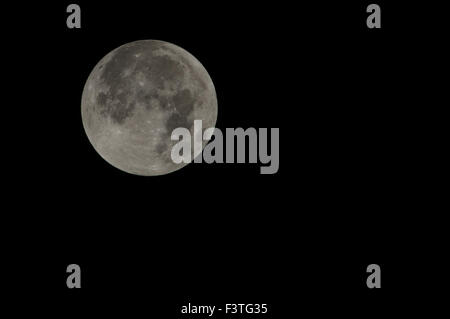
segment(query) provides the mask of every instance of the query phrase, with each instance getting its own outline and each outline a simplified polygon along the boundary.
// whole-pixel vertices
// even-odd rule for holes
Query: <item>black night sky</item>
[[[81,29],[67,29],[67,0],[57,3],[35,3],[6,11],[5,15],[16,11],[21,18],[9,23],[5,52],[23,60],[23,72],[13,72],[14,87],[8,93],[21,102],[13,112],[17,130],[26,148],[12,142],[13,163],[19,167],[9,189],[19,195],[9,211],[16,246],[9,246],[14,257],[5,262],[22,273],[14,279],[17,290],[32,298],[32,308],[44,308],[49,317],[73,317],[120,314],[127,317],[198,318],[179,314],[182,304],[269,303],[269,314],[252,317],[271,318],[342,315],[353,318],[377,318],[400,305],[397,295],[415,294],[408,266],[418,261],[417,251],[425,246],[417,236],[421,213],[429,209],[423,181],[426,176],[420,169],[425,116],[424,106],[432,102],[422,78],[431,78],[425,65],[434,38],[419,24],[408,24],[408,6],[395,6],[391,1],[376,1],[382,9],[382,29],[367,29],[367,1],[286,2],[229,1],[225,2],[77,1],[81,8]],[[280,168],[275,175],[260,175],[260,164],[191,164],[172,174],[147,178],[125,173],[104,162],[88,141],[81,120],[81,92],[92,69],[104,55],[123,44],[142,39],[157,39],[171,42],[189,51],[203,64],[214,82],[218,101],[217,128],[280,128]],[[66,267],[73,262],[82,268],[82,290],[66,288]],[[375,262],[382,268],[382,288],[370,290],[366,285],[366,267]],[[232,318],[219,313],[215,317]]]

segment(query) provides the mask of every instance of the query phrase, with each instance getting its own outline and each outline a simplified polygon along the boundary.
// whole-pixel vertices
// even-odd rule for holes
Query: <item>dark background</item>
[[[184,304],[269,303],[268,319],[311,313],[318,317],[340,314],[358,318],[402,313],[403,304],[427,278],[420,276],[424,258],[419,251],[432,255],[423,240],[424,229],[415,227],[421,220],[420,213],[431,207],[421,182],[425,172],[417,168],[424,151],[418,151],[427,118],[422,106],[433,99],[424,92],[423,79],[428,79],[431,36],[413,16],[408,6],[376,0],[382,11],[382,29],[366,29],[366,1],[297,2],[271,2],[241,1],[180,3],[75,1],[81,6],[81,29],[66,28],[68,1],[57,4],[36,4],[19,9],[22,19],[10,24],[13,54],[19,57],[33,55],[32,69],[26,66],[29,89],[10,92],[20,100],[27,101],[28,151],[18,150],[15,161],[24,171],[12,186],[26,197],[15,201],[15,209],[23,217],[17,239],[22,243],[11,263],[23,267],[23,281],[16,280],[16,287],[35,297],[33,307],[46,310],[50,316],[112,315],[189,318],[178,313]],[[280,168],[276,175],[259,175],[259,164],[193,164],[166,176],[142,177],[124,173],[105,162],[90,145],[82,126],[80,109],[83,86],[93,67],[104,55],[124,43],[144,39],[157,39],[171,42],[189,51],[205,66],[215,84],[219,106],[217,127],[280,127]],[[366,267],[375,262],[382,268],[382,290],[369,290],[366,286]],[[66,288],[66,267],[73,262],[82,268],[82,290]],[[26,30],[22,38],[12,34]],[[19,73],[14,82],[24,81]]]

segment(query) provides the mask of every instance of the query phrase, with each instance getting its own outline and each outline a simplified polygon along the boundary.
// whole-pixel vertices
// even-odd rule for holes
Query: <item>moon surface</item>
[[[125,44],[113,50],[100,60],[89,75],[83,90],[81,107],[83,125],[89,140],[97,152],[109,163],[121,170],[135,175],[150,176],[168,174],[188,164],[175,164],[171,158],[172,146],[179,141],[171,141],[171,132],[178,127],[188,128],[195,141],[202,141],[202,132],[194,132],[194,120],[202,120],[203,129],[214,127],[217,119],[217,100],[214,85],[208,73],[198,60],[185,50],[173,44],[157,40],[143,40]]]

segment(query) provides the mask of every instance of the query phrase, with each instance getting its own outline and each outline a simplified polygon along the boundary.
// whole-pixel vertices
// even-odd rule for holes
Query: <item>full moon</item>
[[[214,127],[217,119],[217,100],[214,85],[208,73],[199,61],[185,50],[173,44],[157,40],[143,40],[125,44],[113,50],[100,60],[89,75],[83,90],[81,106],[82,120],[88,139],[98,153],[109,163],[119,169],[128,173],[145,176],[164,175],[179,169],[187,164],[175,164],[171,158],[172,146],[179,141],[171,141],[171,133],[175,128],[182,127],[189,130],[193,138],[206,144],[202,139],[202,132],[194,132],[194,120],[201,120],[204,128]],[[195,157],[200,154],[191,154]]]

